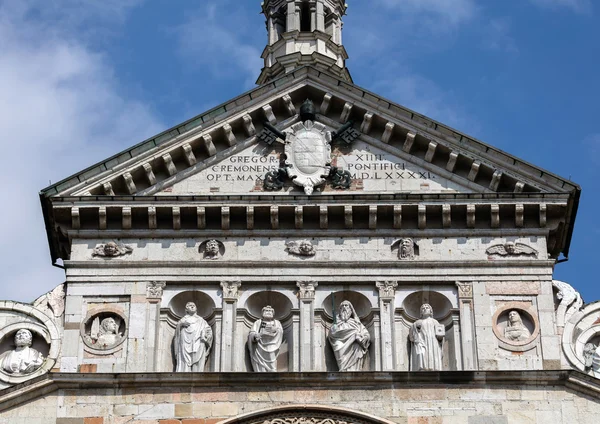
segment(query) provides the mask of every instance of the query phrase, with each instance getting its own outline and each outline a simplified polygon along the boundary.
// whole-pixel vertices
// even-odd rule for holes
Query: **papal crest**
[[[311,195],[315,187],[324,183],[329,175],[331,170],[330,162],[331,154],[330,135],[323,124],[308,120],[306,121],[297,123],[291,127],[291,131],[286,135],[285,146],[286,162],[285,162],[288,175],[296,185],[302,186],[307,195]]]

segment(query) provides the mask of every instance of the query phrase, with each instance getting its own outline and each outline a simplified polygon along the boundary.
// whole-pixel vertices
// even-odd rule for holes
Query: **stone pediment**
[[[384,155],[387,159],[371,161],[374,165],[391,160],[395,165],[411,167],[417,172],[438,176],[441,184],[430,183],[430,189],[465,191],[459,188],[469,187],[469,192],[578,193],[579,187],[571,182],[540,169],[434,121],[365,91],[352,84],[342,81],[309,67],[304,67],[249,92],[227,103],[112,157],[44,190],[43,196],[130,195],[148,195],[160,192],[191,176],[222,163],[227,163],[226,159],[258,144],[257,138],[263,128],[263,122],[268,122],[282,130],[298,120],[298,108],[307,97],[317,106],[317,120],[333,130],[351,120],[361,135],[354,148],[353,166],[357,165],[361,152],[365,154]],[[416,191],[413,182],[400,176],[379,186],[384,191]],[[364,171],[354,168],[353,175],[359,180]],[[374,169],[363,170],[372,177]],[[372,178],[364,185],[373,186]],[[443,179],[454,183],[445,184]]]
[[[345,190],[333,187],[330,181],[318,187],[315,194],[346,194],[355,192],[370,193],[474,193],[473,189],[451,180],[452,174],[445,171],[443,176],[429,169],[411,162],[409,154],[402,157],[383,149],[359,140],[350,147],[334,146],[331,155],[331,166],[348,171],[351,178],[350,188]],[[284,165],[285,158],[284,147],[280,142],[270,146],[258,143],[206,167],[198,168],[197,173],[187,174],[182,180],[175,180],[155,194],[160,195],[174,195],[191,196],[217,193],[230,195],[241,194],[262,194],[267,193],[275,195],[302,194],[302,189],[287,178],[282,188],[275,190],[265,189],[264,182],[266,173],[277,170]],[[155,191],[151,187],[146,193]]]

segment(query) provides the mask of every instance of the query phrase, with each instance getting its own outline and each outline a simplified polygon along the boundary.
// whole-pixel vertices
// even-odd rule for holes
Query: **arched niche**
[[[185,307],[188,302],[192,302],[196,304],[197,310],[197,314],[206,320],[213,315],[215,308],[215,303],[209,295],[199,291],[184,291],[174,296],[169,303],[168,307],[170,311],[175,317],[180,318],[185,315]]]
[[[329,372],[337,372],[339,369],[334,353],[329,342],[328,338],[335,316],[339,310],[340,304],[345,301],[349,301],[353,306],[361,322],[367,329],[370,335],[370,344],[366,358],[363,365],[363,371],[375,370],[375,345],[377,342],[377,336],[374,325],[374,315],[372,306],[370,300],[363,294],[355,291],[347,290],[332,292],[323,301],[320,308],[321,314],[317,313],[315,317],[317,323],[320,322],[324,331],[323,336],[324,349],[323,349],[325,369]]]
[[[424,292],[422,291],[417,291],[407,296],[403,302],[402,307],[410,320],[415,321],[420,318],[420,309],[423,304],[427,303],[431,305],[433,309],[435,319],[442,320],[448,316],[452,309],[452,303],[447,297],[440,293],[433,291]]]
[[[251,294],[242,305],[238,304],[238,314],[243,317],[243,326],[237,326],[243,333],[242,338],[244,357],[244,366],[243,371],[252,372],[253,370],[248,349],[247,342],[248,335],[254,322],[262,317],[262,309],[269,304],[275,311],[274,318],[281,322],[283,329],[284,335],[277,359],[277,372],[286,372],[290,370],[291,357],[290,359],[291,349],[290,344],[293,330],[292,325],[293,306],[291,300],[285,295],[277,291],[263,290]]]
[[[262,316],[262,308],[268,305],[272,306],[275,311],[275,319],[280,320],[286,320],[292,312],[293,304],[285,295],[275,291],[260,291],[249,296],[244,306],[247,309],[251,316],[257,319]]]
[[[423,304],[430,304],[433,310],[433,318],[445,327],[445,336],[442,343],[443,370],[457,370],[461,369],[462,357],[460,338],[458,322],[459,320],[459,311],[453,305],[451,300],[444,294],[438,291],[432,290],[417,290],[405,297],[400,308],[396,313],[396,335],[399,348],[398,354],[405,356],[398,362],[406,364],[405,370],[409,370],[411,347],[411,343],[408,336],[411,327],[420,317],[420,309]]]
[[[339,305],[344,301],[349,301],[353,306],[361,321],[366,318],[371,314],[372,310],[371,302],[369,300],[366,296],[358,292],[344,290],[346,291],[339,291],[329,294],[324,300],[321,306],[327,317],[331,320],[333,320],[335,314],[339,309]]]
[[[327,405],[296,404],[265,409],[248,413],[222,421],[221,424],[301,424],[305,423],[318,424],[345,424],[349,423],[358,424],[396,424],[391,421],[361,412],[345,408]]]

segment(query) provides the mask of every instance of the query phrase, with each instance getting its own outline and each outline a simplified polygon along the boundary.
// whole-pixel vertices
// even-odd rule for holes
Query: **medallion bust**
[[[15,335],[14,341],[16,346],[15,350],[6,352],[0,356],[0,365],[4,372],[14,375],[20,375],[29,374],[40,368],[44,361],[43,355],[35,349],[31,347],[33,340],[33,336],[30,330],[24,329],[19,329]]]
[[[328,339],[334,352],[337,363],[340,372],[349,371],[361,371],[363,367],[364,362],[370,343],[370,335],[367,329],[361,322],[352,304],[348,301],[343,301],[340,305],[338,314],[329,334]]]
[[[531,337],[531,333],[528,328],[524,325],[521,317],[519,313],[515,310],[511,310],[508,315],[508,321],[504,331],[505,338],[509,340],[514,342],[518,342],[525,341]]]
[[[212,329],[204,319],[197,314],[197,309],[196,304],[192,302],[187,302],[185,310],[186,314],[177,324],[173,343],[176,363],[176,372],[200,372],[204,371],[205,363],[212,345],[213,337]]]
[[[277,359],[283,339],[283,329],[281,324],[278,320],[274,319],[274,310],[271,306],[267,306],[262,309],[262,319],[257,320],[253,325],[248,336],[248,347],[253,370],[256,372],[277,372]]]

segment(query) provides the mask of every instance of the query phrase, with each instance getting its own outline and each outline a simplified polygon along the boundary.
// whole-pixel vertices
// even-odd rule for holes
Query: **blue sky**
[[[44,187],[212,107],[253,87],[262,65],[260,54],[266,42],[266,31],[258,0],[0,0],[0,126],[4,159],[0,172],[5,184],[0,232],[4,242],[0,248],[0,265],[3,270],[0,299],[31,300],[63,281],[63,272],[51,267],[37,193]],[[600,94],[600,27],[597,23],[600,5],[587,0],[350,0],[344,27],[344,44],[351,58],[347,64],[358,85],[458,129],[521,158],[581,184],[583,191],[569,262],[557,265],[555,276],[578,288],[587,302],[600,300],[600,285],[596,284],[595,266],[599,251],[600,225],[595,213],[599,205],[600,129],[597,124]]]

